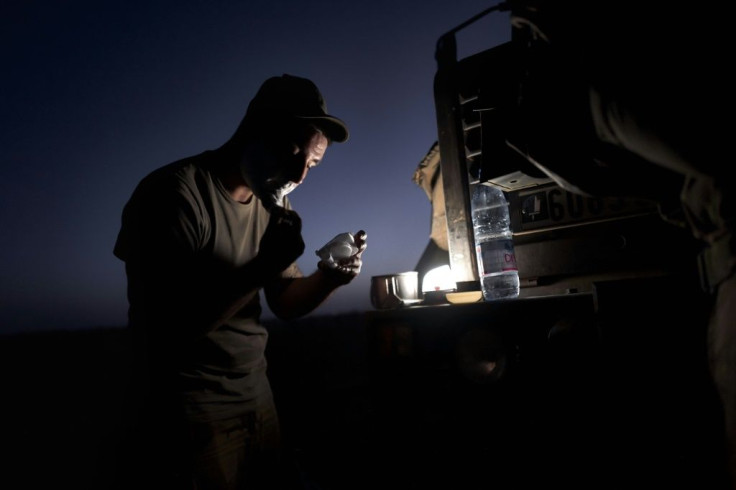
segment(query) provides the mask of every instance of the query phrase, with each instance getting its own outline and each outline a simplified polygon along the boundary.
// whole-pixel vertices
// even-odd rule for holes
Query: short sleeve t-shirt
[[[214,420],[246,413],[263,396],[271,396],[266,375],[265,350],[268,334],[259,321],[261,310],[258,290],[254,290],[241,309],[225,323],[207,333],[206,326],[228,294],[227,285],[233,270],[246,264],[257,255],[259,242],[268,224],[269,214],[255,196],[246,204],[233,200],[213,171],[217,162],[217,151],[208,151],[196,156],[178,161],[154,171],[141,181],[124,209],[121,227],[114,251],[115,255],[125,262],[128,279],[129,321],[132,330],[145,340],[148,367],[154,390],[170,390],[173,396],[183,401],[186,414],[190,419]],[[295,264],[283,274],[301,276]],[[289,200],[284,197],[284,206],[290,208]]]

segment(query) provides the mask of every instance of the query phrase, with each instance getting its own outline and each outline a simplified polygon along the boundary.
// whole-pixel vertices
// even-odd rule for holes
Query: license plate
[[[556,185],[552,185],[523,190],[509,195],[512,229],[515,234],[526,231],[535,230],[552,227],[567,226],[630,216],[635,216],[657,212],[656,205],[650,201],[627,198],[596,198],[584,196],[567,191]]]

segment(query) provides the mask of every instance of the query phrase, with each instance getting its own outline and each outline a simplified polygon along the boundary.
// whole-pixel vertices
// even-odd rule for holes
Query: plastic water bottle
[[[520,284],[513,243],[508,203],[502,190],[493,186],[479,183],[472,186],[471,191],[471,210],[477,260],[482,291],[485,301],[518,297]]]

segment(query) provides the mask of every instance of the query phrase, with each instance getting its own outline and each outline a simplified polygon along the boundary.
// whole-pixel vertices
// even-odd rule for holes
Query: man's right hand
[[[267,270],[276,273],[283,271],[303,254],[305,246],[301,233],[301,219],[295,211],[275,206],[271,211],[268,227],[260,240],[258,256]]]

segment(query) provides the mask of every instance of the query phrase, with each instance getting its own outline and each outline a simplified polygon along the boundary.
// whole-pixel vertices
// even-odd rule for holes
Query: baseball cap
[[[304,78],[287,74],[280,76],[271,77],[264,82],[248,106],[248,117],[272,120],[285,120],[292,118],[313,122],[331,140],[335,142],[345,142],[349,136],[349,131],[345,122],[334,116],[328,114],[324,99],[318,88],[311,80]]]

